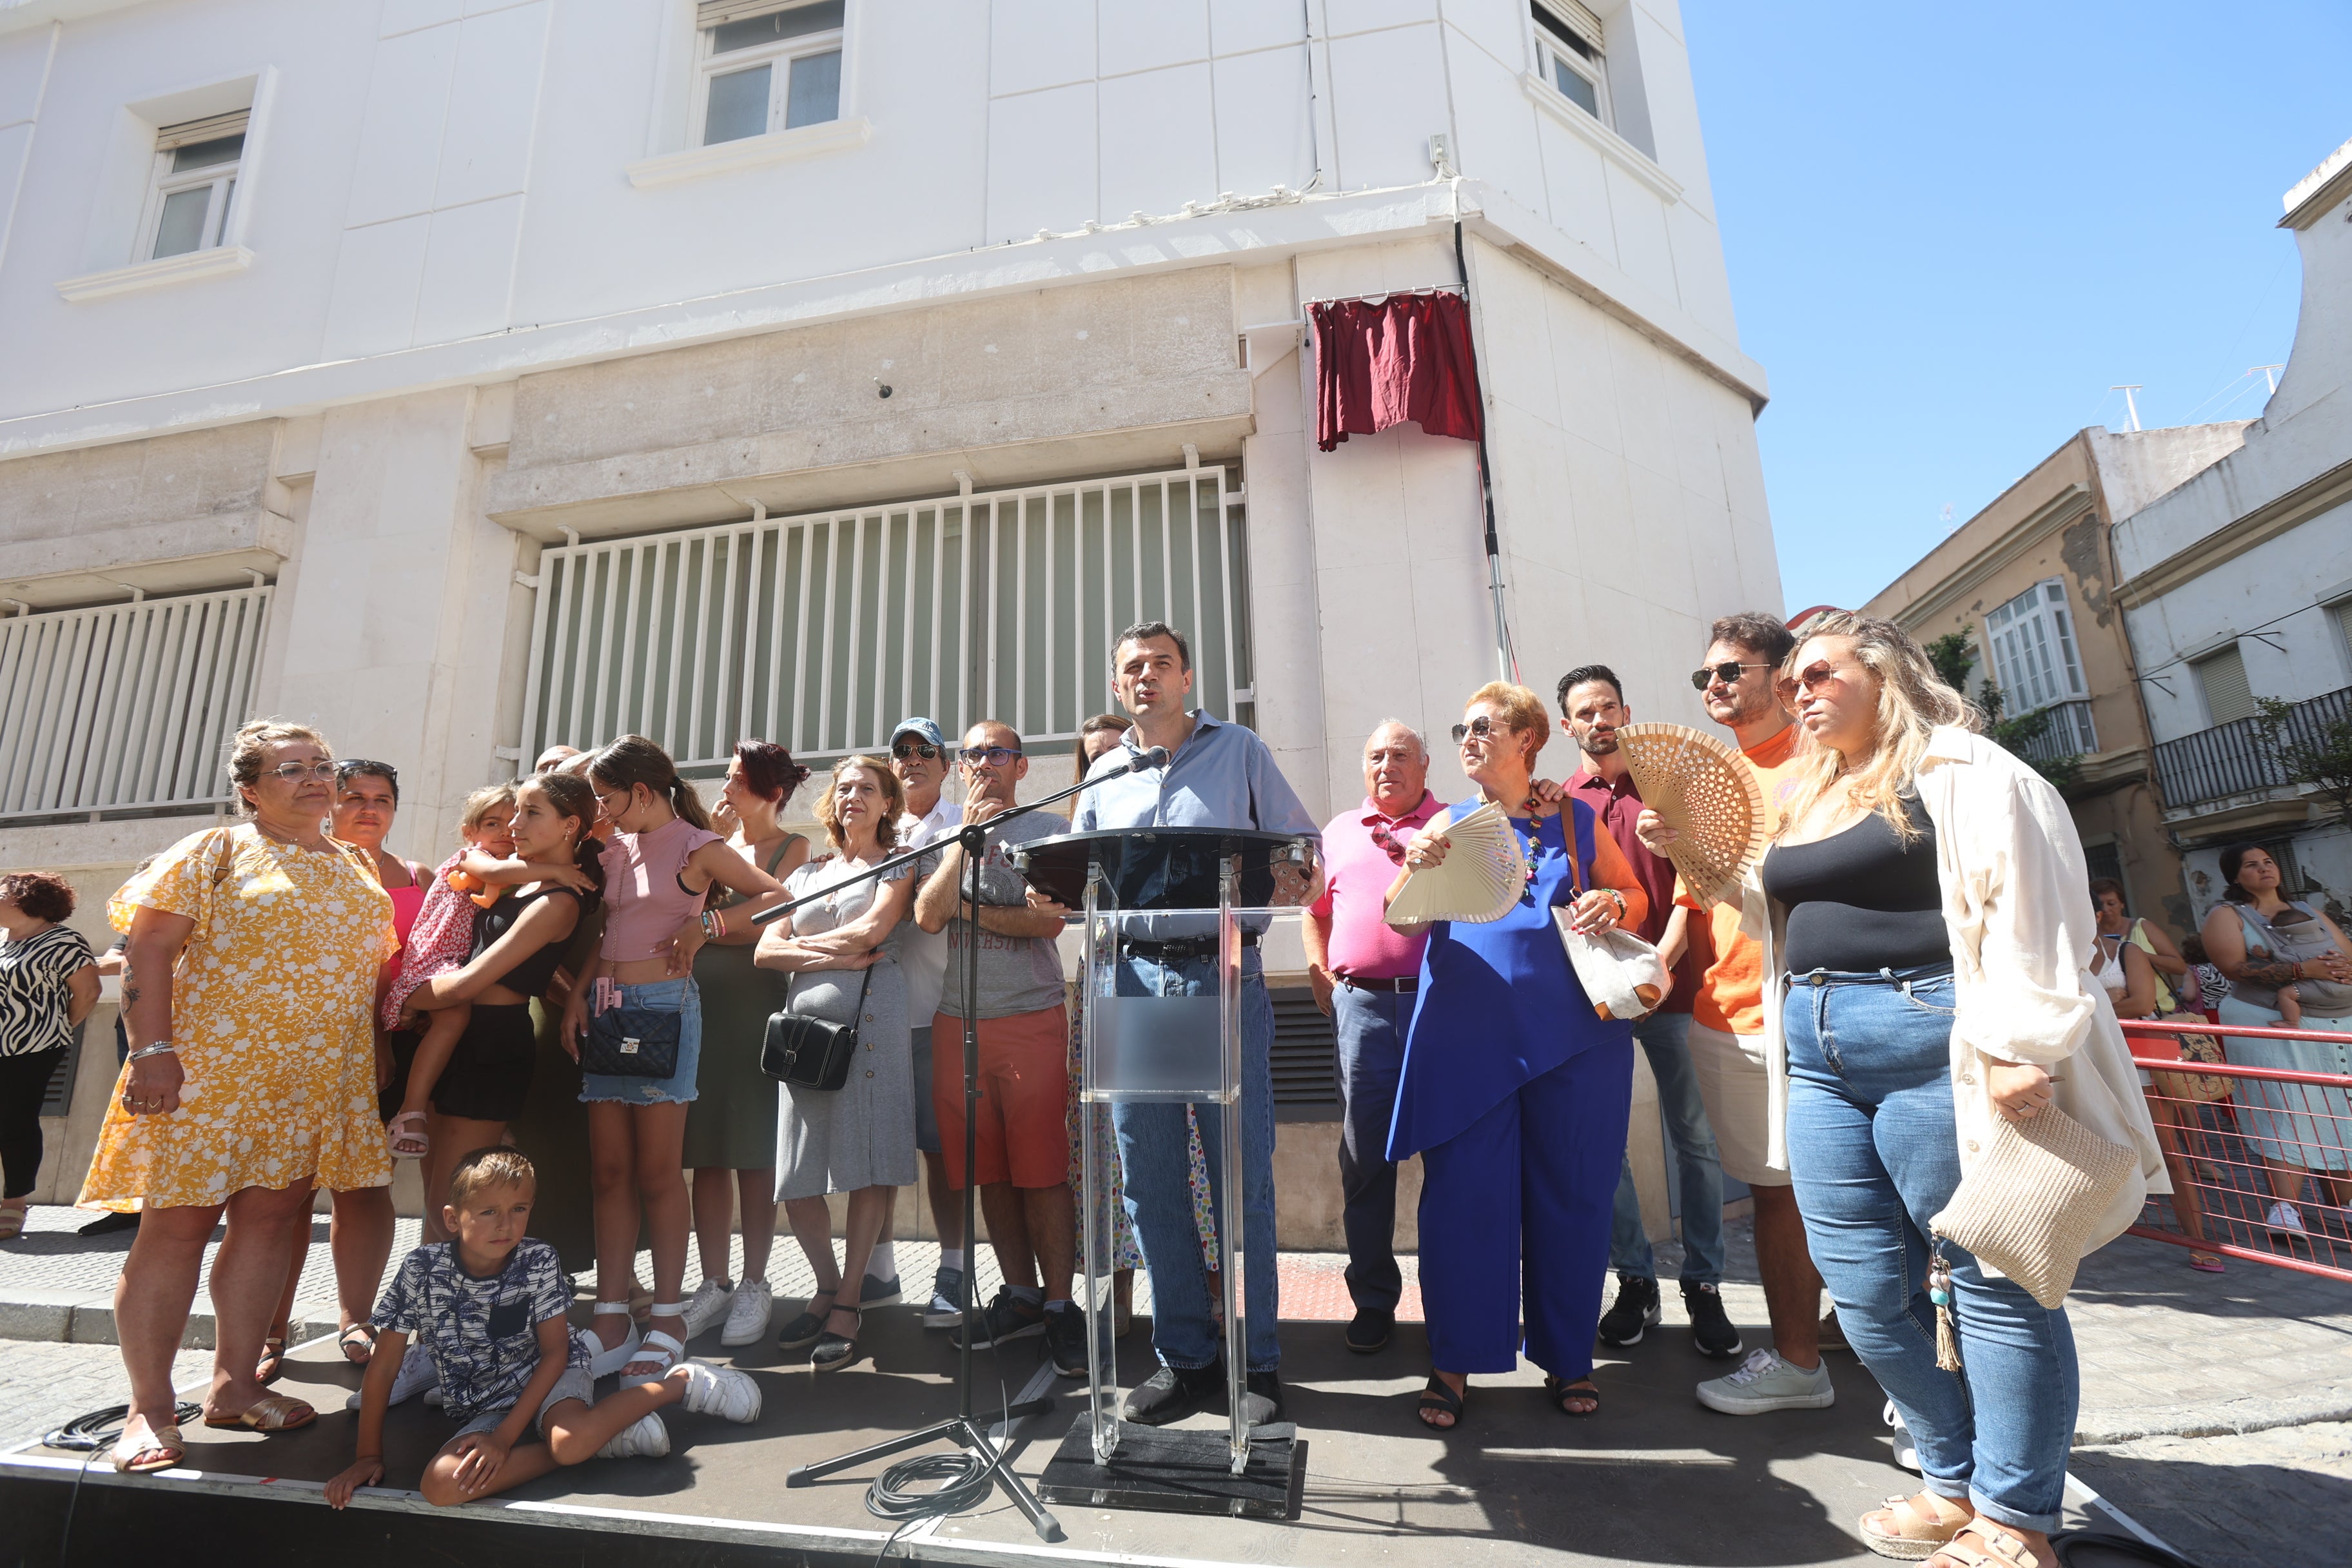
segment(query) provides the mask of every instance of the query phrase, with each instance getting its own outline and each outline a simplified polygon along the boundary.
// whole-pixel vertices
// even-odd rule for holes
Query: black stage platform
[[[1596,1417],[1576,1421],[1546,1404],[1535,1368],[1473,1384],[1463,1429],[1445,1436],[1423,1431],[1410,1409],[1427,1367],[1422,1330],[1407,1323],[1377,1356],[1349,1353],[1338,1322],[1297,1322],[1283,1327],[1289,1412],[1310,1451],[1297,1520],[1278,1521],[1055,1506],[1068,1542],[1046,1548],[1000,1495],[983,1513],[909,1527],[891,1552],[929,1561],[1003,1564],[1034,1559],[1145,1563],[1456,1563],[1473,1543],[1480,1568],[1605,1563],[1762,1568],[1873,1561],[1853,1531],[1859,1514],[1917,1483],[1893,1465],[1875,1385],[1849,1355],[1830,1358],[1842,1403],[1832,1409],[1735,1419],[1699,1407],[1692,1385],[1728,1367],[1699,1357],[1670,1329],[1598,1373],[1605,1404]],[[921,1330],[913,1307],[868,1313],[869,1362],[824,1376],[767,1345],[729,1353],[708,1334],[694,1352],[755,1371],[765,1392],[762,1418],[751,1427],[668,1410],[674,1451],[663,1460],[591,1461],[484,1504],[438,1510],[404,1490],[454,1426],[416,1401],[394,1411],[385,1434],[390,1488],[365,1494],[341,1517],[323,1506],[320,1484],[349,1463],[355,1416],[341,1405],[360,1378],[323,1342],[298,1352],[278,1387],[320,1406],[314,1428],[274,1438],[187,1426],[188,1468],[119,1479],[100,1457],[81,1477],[81,1457],[31,1447],[0,1458],[9,1562],[55,1563],[72,1499],[68,1562],[114,1564],[170,1550],[172,1561],[324,1567],[494,1562],[502,1567],[873,1562],[889,1534],[862,1506],[869,1473],[786,1491],[786,1470],[953,1414],[949,1337]],[[987,1409],[1036,1392],[1059,1392],[1053,1412],[1015,1425],[1012,1461],[1034,1480],[1079,1414],[1083,1384],[1053,1378],[1034,1339],[974,1358]],[[1121,1343],[1121,1383],[1129,1387],[1149,1373],[1147,1324]]]

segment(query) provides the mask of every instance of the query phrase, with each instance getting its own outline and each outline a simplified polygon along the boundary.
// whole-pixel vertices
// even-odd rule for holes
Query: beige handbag
[[[1948,1205],[1930,1222],[1936,1237],[1952,1241],[2025,1289],[2043,1308],[2054,1310],[2063,1302],[2095,1226],[2137,1166],[2135,1152],[2099,1136],[2051,1104],[2024,1123],[2002,1119],[1990,1148],[1960,1183]],[[1949,1272],[1939,1253],[1930,1264],[1929,1292],[1938,1310],[1939,1364],[1957,1371],[1959,1358],[1951,1343]]]
[[[1553,906],[1550,913],[1570,962],[1601,1020],[1640,1020],[1655,1009],[1670,989],[1671,978],[1654,945],[1619,926],[1601,932],[1579,933],[1570,930],[1571,907]],[[1585,890],[1571,856],[1570,884],[1580,895]]]

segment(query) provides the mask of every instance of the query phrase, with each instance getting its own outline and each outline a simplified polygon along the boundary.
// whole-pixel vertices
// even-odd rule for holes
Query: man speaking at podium
[[[1072,826],[1076,833],[1155,826],[1241,828],[1320,839],[1318,829],[1255,732],[1188,708],[1194,679],[1184,634],[1154,620],[1121,632],[1112,653],[1114,689],[1136,725],[1094,766],[1093,773],[1136,763],[1140,754],[1164,747],[1168,761],[1105,782],[1077,797]],[[1172,1423],[1212,1403],[1225,1383],[1188,1182],[1189,1146],[1182,1103],[1121,1102],[1113,1107],[1128,1203],[1152,1282],[1154,1348],[1161,1365],[1125,1403],[1125,1419],[1150,1426]],[[1272,1166],[1275,1127],[1270,1064],[1274,1018],[1263,975],[1259,917],[1245,925],[1243,953],[1241,1119],[1248,1387],[1257,1425],[1284,1418],[1277,1335],[1276,1232]],[[1215,915],[1149,918],[1150,936],[1121,936],[1118,984],[1122,994],[1216,994]],[[1222,1197],[1223,1117],[1197,1118],[1213,1194]]]

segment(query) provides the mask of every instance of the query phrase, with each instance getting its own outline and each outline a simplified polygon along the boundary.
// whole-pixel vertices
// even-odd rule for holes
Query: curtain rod
[[[1431,284],[1418,287],[1378,291],[1350,296],[1337,296],[1313,299],[1301,301],[1301,310],[1326,303],[1384,300],[1392,297],[1443,291],[1467,294],[1465,284],[1454,282]]]

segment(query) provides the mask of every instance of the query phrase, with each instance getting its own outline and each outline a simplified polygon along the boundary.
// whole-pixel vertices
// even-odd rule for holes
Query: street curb
[[[118,1343],[111,1291],[94,1295],[85,1291],[19,1291],[17,1299],[0,1300],[0,1340],[112,1345]],[[340,1318],[332,1304],[297,1302],[289,1330],[289,1345],[335,1329]],[[180,1345],[183,1350],[215,1349],[215,1318],[209,1311],[192,1310]]]
[[[2241,1435],[2315,1424],[2352,1421],[2352,1391],[2330,1387],[2304,1395],[2283,1399],[2249,1398],[2210,1405],[2162,1407],[2119,1412],[2079,1425],[2073,1439],[2073,1447],[2108,1447],[2156,1436],[2209,1437]]]

